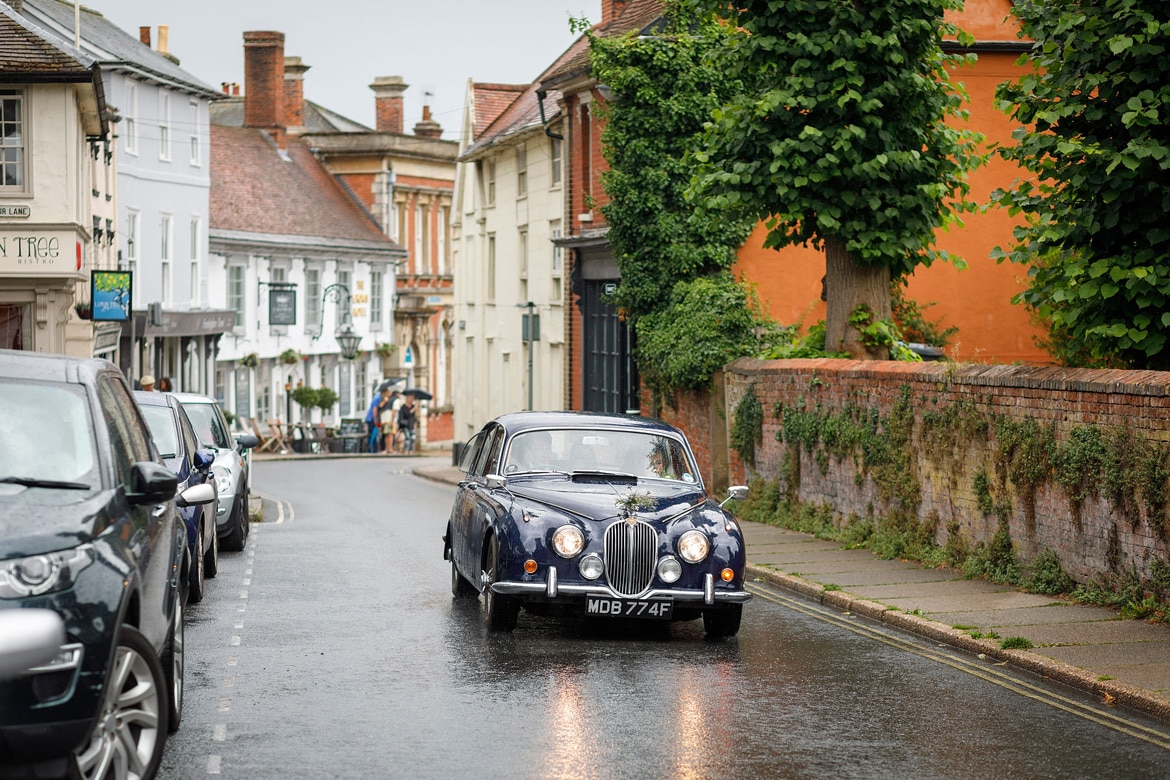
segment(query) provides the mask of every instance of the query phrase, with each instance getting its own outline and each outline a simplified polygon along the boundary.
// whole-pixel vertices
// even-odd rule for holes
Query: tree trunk
[[[826,239],[826,351],[847,352],[853,359],[890,359],[888,348],[882,346],[870,347],[861,342],[861,333],[849,323],[851,315],[859,306],[865,306],[871,311],[874,320],[891,319],[890,276],[887,267],[862,267],[855,264],[843,245],[832,239]]]

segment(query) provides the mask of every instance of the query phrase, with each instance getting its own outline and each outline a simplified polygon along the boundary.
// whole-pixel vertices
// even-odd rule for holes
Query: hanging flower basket
[[[377,343],[375,350],[380,357],[384,359],[391,357],[396,352],[397,348],[395,344],[385,342]]]
[[[302,357],[296,350],[290,348],[280,354],[279,359],[282,364],[289,365],[296,365],[301,361]]]
[[[254,368],[258,366],[259,362],[259,357],[257,353],[253,352],[246,355],[239,359],[239,363],[243,366],[249,368]]]

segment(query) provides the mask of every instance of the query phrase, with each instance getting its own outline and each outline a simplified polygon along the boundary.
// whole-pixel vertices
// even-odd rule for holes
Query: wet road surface
[[[410,475],[411,460],[387,459],[257,463],[253,489],[270,499],[244,553],[221,554],[220,572],[203,603],[189,607],[186,710],[182,728],[168,744],[161,777],[176,778],[807,778],[1170,777],[1170,734],[1165,726],[1131,713],[1109,710],[1072,692],[756,584],[738,639],[716,642],[704,639],[700,620],[683,624],[584,622],[522,617],[514,635],[487,634],[479,601],[453,601],[441,539],[454,490]]]

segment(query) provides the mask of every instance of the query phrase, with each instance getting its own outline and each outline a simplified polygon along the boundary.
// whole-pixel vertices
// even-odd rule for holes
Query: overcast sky
[[[157,46],[157,25],[169,25],[169,49],[191,75],[218,89],[222,82],[243,82],[243,31],[268,30],[285,33],[285,56],[299,56],[311,69],[305,74],[305,98],[368,126],[374,126],[374,95],[368,86],[377,76],[401,76],[409,86],[405,94],[405,127],[408,133],[421,118],[424,102],[430,105],[434,119],[442,125],[444,139],[456,140],[460,129],[460,114],[468,80],[503,83],[530,83],[576,39],[569,29],[569,17],[584,17],[595,23],[600,19],[600,0],[328,0],[84,0],[83,5],[97,11],[136,38],[140,26],[151,26],[153,45]]]

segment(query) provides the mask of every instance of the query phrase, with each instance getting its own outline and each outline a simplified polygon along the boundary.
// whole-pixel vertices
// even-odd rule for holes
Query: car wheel
[[[194,604],[203,600],[205,589],[205,560],[202,552],[204,541],[204,532],[200,523],[197,532],[195,549],[191,557],[187,594],[187,602]]]
[[[219,547],[218,534],[213,531],[211,544],[205,556],[204,563],[205,578],[214,578],[218,572],[218,555]],[[214,520],[211,525],[214,530]]]
[[[706,610],[703,613],[703,621],[706,634],[710,637],[734,637],[739,631],[742,615],[742,604],[735,604],[723,608]]]
[[[486,571],[487,579],[484,591],[485,615],[486,625],[490,631],[505,632],[510,632],[515,629],[519,615],[520,605],[514,598],[498,594],[492,590],[491,586],[498,578],[499,547],[497,539],[493,536],[490,542]]]
[[[458,572],[452,553],[451,568],[451,587],[453,596],[457,598],[468,598],[478,595],[474,587]]]
[[[243,495],[237,495],[229,517],[230,532],[223,539],[223,549],[231,551],[242,551],[245,547],[248,528],[248,520],[243,505]]]
[[[89,741],[75,752],[75,775],[85,780],[103,780],[109,777],[129,777],[150,778],[155,776],[161,761],[166,738],[167,710],[166,678],[159,659],[148,641],[134,627],[124,626],[120,630],[97,722]]]
[[[170,631],[161,661],[167,679],[168,699],[168,732],[173,733],[179,728],[183,713],[185,669],[185,635],[184,612],[181,599],[177,598]]]

